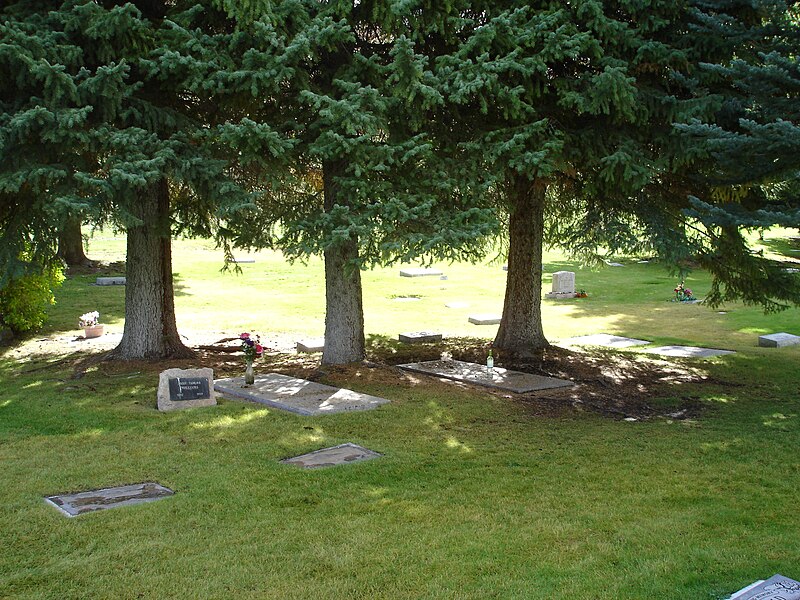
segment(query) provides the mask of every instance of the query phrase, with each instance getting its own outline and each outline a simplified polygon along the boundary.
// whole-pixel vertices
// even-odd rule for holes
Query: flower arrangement
[[[587,292],[583,289],[581,289],[576,293],[576,297],[579,298],[587,298],[588,296]]]
[[[246,332],[242,332],[239,337],[241,342],[241,348],[245,356],[246,362],[251,362],[262,355],[264,348],[260,343],[260,339],[258,335],[254,335]]]
[[[79,318],[79,326],[82,328],[93,327],[98,325],[100,315],[98,311],[94,311],[83,314]]]
[[[675,297],[674,301],[685,302],[695,300],[692,290],[686,287],[685,286],[682,280],[681,283],[674,289]]]

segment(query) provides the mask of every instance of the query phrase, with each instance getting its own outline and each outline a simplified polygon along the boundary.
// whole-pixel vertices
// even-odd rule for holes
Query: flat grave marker
[[[280,463],[294,465],[303,468],[310,469],[323,468],[374,459],[383,455],[353,443],[346,443],[337,446],[321,449],[294,457],[281,460]]]
[[[296,342],[296,351],[299,353],[311,353],[324,351],[324,338],[312,338],[310,339],[300,340]]]
[[[396,296],[391,299],[392,301],[399,302],[414,302],[419,301],[422,299],[420,297],[412,296]]]
[[[443,275],[442,271],[436,269],[430,268],[408,268],[400,270],[400,277],[414,277],[435,276],[440,277]]]
[[[617,262],[607,262],[606,264],[611,267],[624,267],[625,265],[621,263]]]
[[[500,324],[502,319],[501,315],[489,314],[476,314],[468,317],[468,322],[477,325],[493,325]]]
[[[237,264],[251,264],[256,262],[256,260],[252,258],[247,258],[243,259],[234,259],[233,262]]]
[[[412,372],[425,374],[487,387],[521,393],[572,386],[574,382],[549,377],[509,370],[498,367],[490,369],[483,365],[455,360],[436,360],[423,362],[399,365],[399,368]]]
[[[399,334],[398,338],[400,342],[407,343],[429,343],[442,341],[442,334],[428,331],[419,331],[415,332],[408,332]]]
[[[390,401],[382,398],[275,373],[256,376],[254,385],[243,388],[243,377],[238,377],[216,380],[214,387],[217,392],[228,396],[262,404],[306,416],[330,414],[358,410],[370,410]]]
[[[729,600],[800,600],[800,582],[778,574],[777,574],[767,580],[758,581],[734,593]]]
[[[758,341],[758,345],[761,347],[773,347],[778,348],[800,344],[800,336],[795,335],[784,332],[778,333],[759,336]]]
[[[142,483],[102,489],[71,494],[55,495],[44,499],[68,517],[73,517],[90,512],[112,508],[150,502],[174,495],[173,491],[157,483],[151,482]]]
[[[99,286],[124,285],[126,285],[126,277],[122,276],[116,277],[97,277],[95,284]]]
[[[160,373],[157,397],[158,411],[168,411],[217,405],[213,387],[213,370],[209,367],[199,369],[168,369]]]
[[[560,345],[591,345],[615,348],[626,348],[636,346],[649,344],[649,341],[619,336],[603,333],[589,335],[579,336],[565,339],[560,342]]]
[[[735,353],[734,351],[710,348],[695,347],[691,346],[669,345],[644,349],[643,352],[648,353],[674,357],[693,358],[705,358],[731,354]]]

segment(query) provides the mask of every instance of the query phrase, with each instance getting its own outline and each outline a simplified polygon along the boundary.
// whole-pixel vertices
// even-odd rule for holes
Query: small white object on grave
[[[126,277],[97,277],[95,285],[101,286],[122,285],[126,285]]]
[[[213,406],[217,404],[214,389],[213,369],[209,368],[202,368],[198,369],[168,369],[160,373],[157,399],[159,411],[169,411],[190,408]]]
[[[758,345],[761,347],[771,347],[776,348],[790,346],[800,344],[800,336],[795,335],[784,332],[760,336]]]
[[[559,271],[552,274],[552,291],[546,294],[547,298],[555,299],[574,298],[575,296],[575,273],[568,271]]]

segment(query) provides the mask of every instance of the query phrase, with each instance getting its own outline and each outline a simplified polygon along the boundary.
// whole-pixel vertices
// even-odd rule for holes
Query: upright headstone
[[[158,408],[161,412],[181,409],[216,405],[213,372],[212,368],[201,368],[199,369],[168,369],[160,373],[158,392]]]
[[[575,273],[568,271],[559,271],[552,274],[552,291],[546,294],[547,298],[561,299],[566,298],[575,298]]]

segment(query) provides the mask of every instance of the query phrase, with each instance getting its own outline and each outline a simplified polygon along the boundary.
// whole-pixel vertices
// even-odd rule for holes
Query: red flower
[[[250,336],[250,334],[245,332],[244,332],[240,334],[240,339],[248,339]]]
[[[262,353],[264,349],[263,348],[260,344],[256,344],[255,349],[257,354],[261,354]]]

